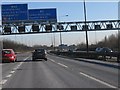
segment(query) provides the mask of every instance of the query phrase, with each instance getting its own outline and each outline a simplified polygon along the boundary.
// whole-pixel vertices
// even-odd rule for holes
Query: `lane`
[[[65,66],[65,64],[60,63],[56,63],[56,58],[53,59],[53,61],[52,62],[49,58],[47,62],[45,61],[31,61],[31,58],[28,58],[25,63],[24,61],[23,63],[7,81],[3,86],[3,88],[110,88],[109,86],[98,82],[98,81],[91,79],[82,74],[77,70],[75,70]],[[50,56],[47,57],[51,58]],[[59,61],[60,59],[57,58]]]
[[[102,81],[109,83],[111,85],[118,87],[118,78],[119,80],[118,75],[119,77],[118,69],[108,67],[95,64],[88,63],[80,61],[76,61],[71,59],[63,58],[51,55],[48,55],[48,56],[50,59],[51,60],[55,62],[63,64],[68,67],[72,70],[84,73],[88,75],[96,78]]]
[[[10,72],[11,71],[18,67],[19,64],[24,61],[24,59],[28,56],[30,56],[30,53],[20,53],[22,54],[17,54],[17,62],[13,63],[12,62],[10,63],[2,63],[2,78],[5,78],[7,74],[8,75]]]
[[[14,63],[3,63],[1,64],[1,74],[2,76],[1,77],[2,79],[0,80],[0,88],[2,88],[2,85],[6,83],[8,78],[10,78],[15,73],[15,70],[17,70],[22,64],[24,62],[24,60],[26,60],[28,57],[27,56],[30,55],[30,53],[22,53],[22,54],[17,54],[17,62]],[[29,57],[31,57],[29,56]]]

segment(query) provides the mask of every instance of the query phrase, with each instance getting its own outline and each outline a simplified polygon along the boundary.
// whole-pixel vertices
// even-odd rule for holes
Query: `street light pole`
[[[61,30],[60,33],[60,45],[62,45],[62,39]]]
[[[54,37],[54,52],[55,50],[55,33],[53,33]]]
[[[60,39],[61,51],[62,49],[62,35],[60,30]],[[64,16],[62,17],[67,17],[68,15],[67,14]],[[59,23],[60,21],[60,16],[59,18]]]
[[[88,36],[86,23],[86,7],[85,0],[84,1],[84,14],[85,22],[85,26],[86,38],[86,47],[88,53]]]
[[[118,55],[117,62],[120,63],[120,30],[118,30]]]

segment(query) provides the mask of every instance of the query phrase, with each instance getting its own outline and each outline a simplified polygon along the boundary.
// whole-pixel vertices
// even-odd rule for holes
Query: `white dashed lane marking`
[[[55,60],[49,58],[49,60],[55,63]]]
[[[20,62],[19,66],[18,64],[16,68],[13,68],[12,72],[11,70],[9,74],[9,75],[6,76],[6,78],[10,78],[13,74],[14,72],[15,74],[15,72],[23,63],[24,62]],[[2,79],[4,80],[0,81],[0,85],[4,85],[7,81],[7,79]],[[26,61],[30,56],[26,58],[23,60]],[[2,86],[0,86],[0,89],[2,89]]]
[[[48,59],[51,61],[63,67],[67,68],[69,67],[61,63],[58,63],[51,59]]]
[[[10,73],[12,74],[16,71],[12,71]]]
[[[63,67],[67,68],[69,67],[65,65],[60,63],[56,63],[59,65],[63,66]]]
[[[16,70],[20,67],[17,67],[12,70]]]
[[[2,85],[6,83],[7,82],[6,78],[4,81],[3,79],[0,83],[0,85]]]
[[[94,77],[89,75],[82,72],[80,72],[78,73],[86,77],[98,82],[111,88],[117,88],[117,87],[106,82],[98,79]],[[66,68],[67,68],[69,67],[63,64],[59,63],[58,63],[51,59],[48,59],[53,62]],[[72,71],[72,68],[71,69]]]
[[[12,74],[10,74],[6,76],[8,78],[12,76]]]
[[[56,61],[52,60],[50,61],[54,62]]]

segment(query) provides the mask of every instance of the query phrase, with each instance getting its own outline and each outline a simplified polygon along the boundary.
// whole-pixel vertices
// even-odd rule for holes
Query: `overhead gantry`
[[[109,30],[120,30],[120,20],[104,20],[102,21],[88,21],[85,23],[84,21],[78,22],[52,22],[31,21],[24,21],[10,22],[6,22],[8,23],[2,22],[2,23],[0,31],[2,35],[6,35],[19,34],[29,34],[42,33],[46,33],[61,32],[69,32],[84,31],[94,31]]]

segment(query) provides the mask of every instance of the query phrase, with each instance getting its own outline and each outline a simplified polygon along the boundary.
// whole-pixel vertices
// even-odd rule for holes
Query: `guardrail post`
[[[117,62],[120,63],[120,53],[118,53]]]
[[[106,61],[106,55],[103,55],[103,60]]]

